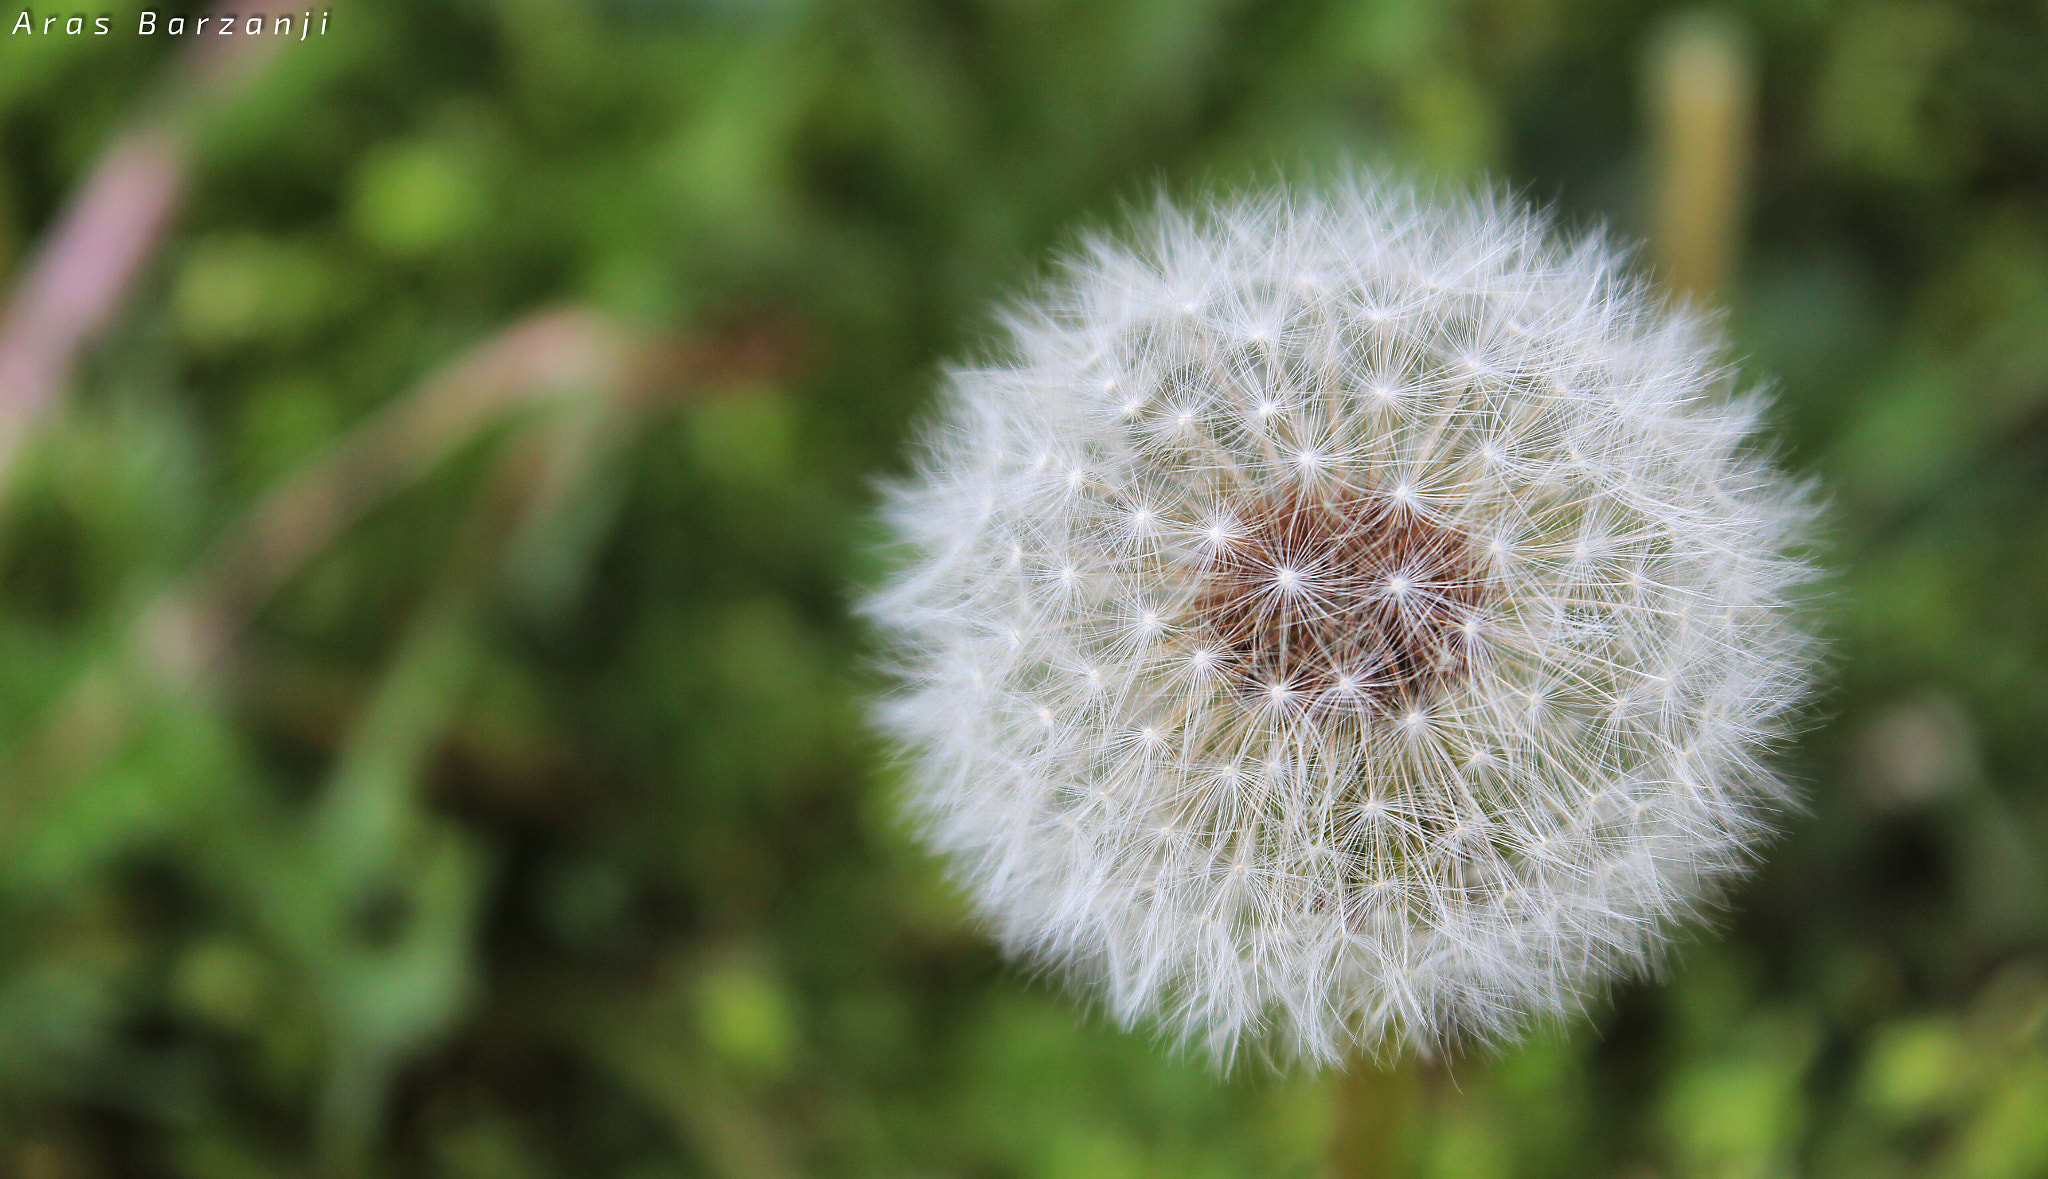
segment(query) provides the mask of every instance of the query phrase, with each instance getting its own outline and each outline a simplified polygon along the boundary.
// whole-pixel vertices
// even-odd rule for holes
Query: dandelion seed
[[[1803,490],[1733,441],[1756,433],[1760,399],[1735,395],[1719,341],[1692,315],[1665,307],[1598,242],[1554,242],[1540,216],[1493,199],[1433,205],[1405,187],[1362,179],[1320,196],[1247,197],[1188,213],[1162,208],[1124,245],[1094,242],[1039,299],[1011,316],[1006,363],[956,375],[918,478],[894,491],[889,511],[911,559],[866,609],[895,641],[902,687],[880,714],[911,760],[912,808],[1003,946],[1095,990],[1121,1022],[1147,1022],[1225,1064],[1246,1052],[1327,1065],[1355,1052],[1501,1038],[1651,964],[1677,921],[1712,903],[1745,866],[1785,788],[1763,759],[1807,691],[1817,653],[1793,613],[1810,510]]]

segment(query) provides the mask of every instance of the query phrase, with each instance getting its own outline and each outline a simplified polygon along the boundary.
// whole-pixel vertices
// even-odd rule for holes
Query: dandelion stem
[[[1419,1062],[1411,1055],[1390,1066],[1380,1064],[1367,1055],[1358,1054],[1338,1080],[1336,1116],[1331,1145],[1332,1179],[1393,1179],[1414,1173],[1422,1090]]]

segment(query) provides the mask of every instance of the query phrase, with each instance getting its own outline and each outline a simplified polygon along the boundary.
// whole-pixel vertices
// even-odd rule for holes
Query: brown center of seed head
[[[1215,643],[1232,687],[1257,705],[1353,717],[1389,716],[1443,684],[1465,668],[1484,594],[1468,535],[1383,491],[1368,489],[1257,499],[1238,508],[1212,552],[1203,559],[1194,615]]]

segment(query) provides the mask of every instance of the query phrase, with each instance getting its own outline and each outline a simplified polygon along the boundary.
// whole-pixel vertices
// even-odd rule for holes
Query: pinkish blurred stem
[[[185,164],[175,134],[157,126],[124,136],[105,155],[82,191],[29,262],[0,322],[0,481],[39,415],[67,386],[81,346],[113,316],[162,231],[182,189]]]
[[[106,150],[81,189],[25,265],[0,317],[0,496],[14,458],[45,411],[68,389],[82,347],[114,318],[178,205],[188,165],[185,127],[195,106],[215,101],[249,79],[272,53],[269,37],[239,37],[234,49],[215,48],[207,38],[175,64],[169,95],[153,95],[163,113],[134,124]]]

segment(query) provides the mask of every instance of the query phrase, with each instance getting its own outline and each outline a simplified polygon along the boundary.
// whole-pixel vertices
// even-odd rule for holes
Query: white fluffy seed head
[[[1321,194],[1235,198],[1189,214],[1162,206],[1124,243],[1092,240],[1038,299],[1011,314],[1003,362],[955,373],[917,478],[891,492],[889,514],[910,558],[866,610],[893,638],[902,685],[881,716],[911,760],[913,812],[1004,946],[1089,986],[1120,1023],[1150,1022],[1225,1065],[1248,1050],[1306,1063],[1503,1036],[1651,963],[1675,923],[1710,903],[1744,866],[1785,786],[1762,759],[1811,683],[1815,646],[1791,616],[1808,498],[1751,449],[1760,399],[1733,395],[1719,340],[1695,317],[1661,303],[1599,238],[1555,241],[1541,217],[1497,198],[1435,203],[1400,185],[1364,177]]]

